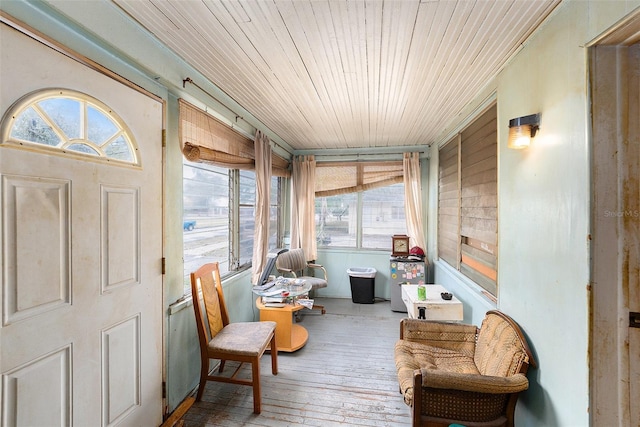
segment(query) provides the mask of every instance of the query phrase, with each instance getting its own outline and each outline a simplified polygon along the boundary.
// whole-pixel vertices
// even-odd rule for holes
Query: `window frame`
[[[134,135],[121,117],[108,106],[99,100],[82,92],[68,89],[56,88],[50,88],[29,93],[18,100],[7,110],[1,124],[0,133],[3,137],[0,143],[43,152],[97,162],[103,162],[115,165],[142,168],[139,150]],[[30,109],[59,140],[57,144],[53,145],[13,136],[14,127]],[[56,118],[39,104],[46,101],[56,99],[77,102],[81,108],[78,112],[78,135],[68,135]],[[91,110],[110,122],[115,129],[110,137],[100,141],[91,140],[92,124],[96,122],[89,119]],[[120,139],[127,150],[131,160],[125,160],[110,154],[107,148]],[[85,147],[89,152],[75,148],[74,146]]]
[[[389,232],[389,241],[387,247],[364,247],[365,237],[363,227],[365,220],[364,215],[365,193],[382,188],[386,188],[396,185],[404,185],[402,174],[402,161],[374,161],[372,162],[334,162],[318,163],[316,167],[316,180],[315,205],[317,244],[319,248],[368,250],[375,251],[391,251],[391,235],[396,234],[406,234],[406,219],[403,223],[403,229],[395,229]],[[354,245],[336,245],[331,243],[321,231],[319,208],[323,199],[347,194],[356,196],[354,201],[355,207],[355,237],[349,237],[349,243],[355,239]],[[317,172],[323,168],[331,168],[326,170],[331,171],[332,179],[323,179]],[[403,207],[404,205],[404,187],[396,191]],[[355,177],[352,171],[356,170]],[[342,182],[338,177],[343,177]]]
[[[249,207],[240,205],[240,171],[248,171],[255,172],[255,157],[254,140],[217,115],[216,116],[180,98],[178,102],[179,114],[179,139],[182,153],[188,162],[210,164],[227,170],[229,177],[228,191],[229,209],[228,223],[229,237],[228,271],[220,275],[225,278],[249,269],[251,265],[251,259],[243,263],[240,254],[242,248],[240,240],[241,224],[241,208]],[[272,150],[271,155],[271,177],[279,182],[277,186],[279,193],[276,198],[278,202],[283,199],[282,192],[282,180],[290,177],[289,162]],[[279,247],[283,242],[283,211],[278,205],[276,222],[278,226],[276,238]]]
[[[240,254],[243,248],[241,242],[241,222],[240,211],[242,207],[255,207],[255,199],[253,204],[240,203],[240,173],[255,173],[252,171],[228,168],[216,165],[220,170],[210,173],[222,173],[222,170],[226,171],[228,186],[227,198],[228,202],[227,227],[228,233],[228,250],[227,254],[228,266],[228,270],[220,275],[225,279],[241,273],[251,268],[252,264],[250,256],[247,262],[241,263],[241,258]],[[274,188],[273,179],[278,183],[275,186],[277,190],[275,197],[271,197],[270,205],[272,209],[277,203],[276,210],[277,217],[276,240],[280,246],[283,240],[283,231],[281,226],[282,220],[282,208],[278,205],[282,199],[282,191],[283,187],[282,182],[284,178],[277,176],[271,176],[272,188]],[[184,294],[189,295],[191,291],[190,287],[188,270],[184,245],[183,247],[183,259],[185,259],[184,284]],[[198,162],[190,162],[186,159],[183,160],[183,168],[190,167]],[[191,215],[187,218],[183,207],[183,221],[187,219],[191,219]],[[185,178],[185,174],[183,172],[183,182],[189,178]],[[250,217],[255,218],[254,214]]]

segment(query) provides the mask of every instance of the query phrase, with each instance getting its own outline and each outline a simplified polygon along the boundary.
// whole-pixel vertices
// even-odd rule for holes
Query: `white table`
[[[426,300],[419,302],[417,292],[418,285],[402,285],[402,299],[406,306],[408,314],[410,318],[422,318],[428,320],[463,321],[463,305],[455,296],[450,300],[444,300],[441,296],[441,292],[448,292],[443,286],[435,284],[426,284]]]

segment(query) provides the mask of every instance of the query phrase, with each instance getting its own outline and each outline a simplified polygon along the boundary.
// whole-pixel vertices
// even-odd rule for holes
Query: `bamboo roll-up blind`
[[[254,170],[255,164],[254,141],[239,133],[206,112],[179,98],[179,111],[180,115],[179,128],[180,139],[183,153],[188,160],[195,162],[201,161],[232,169],[243,169]],[[289,162],[279,156],[272,154],[272,175],[286,177],[290,176]]]
[[[368,162],[318,163],[316,166],[316,182],[315,193],[316,197],[327,197],[340,194],[344,194],[369,190],[403,182],[403,167],[401,161],[393,161],[389,162]]]

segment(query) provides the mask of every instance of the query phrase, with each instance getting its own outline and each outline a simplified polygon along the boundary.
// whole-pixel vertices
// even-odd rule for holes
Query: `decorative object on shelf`
[[[405,256],[409,255],[409,237],[405,235],[392,235],[392,256]]]

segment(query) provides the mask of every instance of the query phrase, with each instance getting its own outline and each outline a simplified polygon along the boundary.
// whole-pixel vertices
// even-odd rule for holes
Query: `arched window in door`
[[[96,160],[140,166],[138,149],[132,134],[122,119],[107,106],[95,98],[80,92],[64,89],[49,89],[28,94],[18,101],[8,110],[2,121],[2,144],[11,144],[49,152],[80,156]]]

